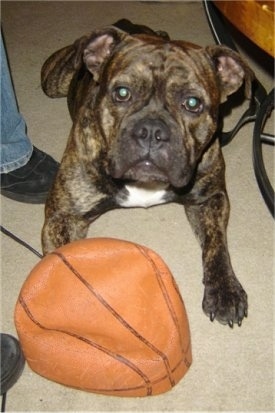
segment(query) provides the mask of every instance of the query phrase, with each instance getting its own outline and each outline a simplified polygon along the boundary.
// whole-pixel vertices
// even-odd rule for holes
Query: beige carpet
[[[192,336],[193,364],[184,379],[168,393],[150,398],[120,398],[97,395],[67,388],[38,376],[27,367],[20,379],[8,394],[7,411],[243,411],[272,411],[274,390],[273,373],[273,284],[274,280],[273,263],[273,220],[261,196],[254,175],[252,160],[252,138],[253,124],[248,124],[240,131],[230,145],[223,149],[226,161],[228,190],[231,201],[231,218],[228,231],[229,243],[233,265],[249,296],[249,316],[240,328],[231,329],[216,322],[211,323],[200,309],[203,294],[201,256],[199,247],[191,231],[181,207],[173,204],[144,209],[119,210],[108,213],[95,222],[90,231],[89,236],[108,236],[131,240],[145,245],[157,251],[165,260],[175,276],[187,308]],[[20,108],[27,121],[29,134],[36,146],[60,160],[66,141],[70,126],[65,100],[51,100],[44,96],[40,88],[40,67],[50,53],[72,42],[81,35],[96,27],[109,24],[122,17],[168,31],[173,38],[179,38],[205,45],[214,43],[201,2],[95,2],[91,1],[83,2],[25,2],[3,1],[2,6],[2,23]],[[37,257],[7,237],[2,236],[2,331],[16,334],[13,319],[14,306],[22,284],[32,268],[38,261]],[[43,206],[21,204],[2,198],[2,224],[40,251],[40,232],[43,221]],[[267,69],[268,58],[264,57],[257,63],[258,50],[252,48],[249,61],[266,88],[270,90],[273,84],[273,80]],[[232,126],[241,112],[239,108],[234,110],[226,120],[227,125]],[[271,147],[264,153],[271,173],[273,164],[273,151]]]

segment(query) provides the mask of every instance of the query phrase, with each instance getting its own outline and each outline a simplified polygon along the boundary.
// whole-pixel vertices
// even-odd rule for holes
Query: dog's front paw
[[[232,329],[235,323],[241,326],[243,318],[247,316],[248,312],[247,295],[241,285],[236,278],[231,277],[226,280],[223,278],[217,283],[209,282],[205,284],[205,289],[203,301],[203,311],[209,316],[211,321],[216,319],[223,324],[228,324]]]

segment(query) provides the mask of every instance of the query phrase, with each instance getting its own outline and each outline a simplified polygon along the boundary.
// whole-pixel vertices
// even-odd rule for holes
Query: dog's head
[[[188,184],[205,149],[209,144],[217,127],[219,105],[226,100],[228,96],[238,90],[245,80],[247,92],[249,91],[253,74],[246,64],[237,53],[225,47],[217,46],[203,48],[183,41],[171,41],[163,37],[144,34],[129,35],[113,27],[95,32],[87,42],[83,52],[85,66],[92,74],[96,84],[94,91],[94,105],[101,132],[107,144],[108,172],[113,178],[132,180],[140,182],[164,182],[178,188]]]

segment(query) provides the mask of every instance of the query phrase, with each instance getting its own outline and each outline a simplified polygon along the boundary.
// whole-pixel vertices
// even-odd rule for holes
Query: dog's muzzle
[[[121,133],[111,153],[109,165],[109,172],[114,178],[131,180],[145,183],[152,182],[159,182],[168,183],[178,187],[185,185],[190,178],[190,170],[186,176],[186,172],[189,168],[189,160],[183,142],[178,131],[170,127],[164,120],[157,118],[145,117],[122,129]]]
[[[157,119],[146,118],[138,121],[129,129],[125,129],[122,133],[118,152],[114,158],[115,161],[111,163],[110,172],[113,177],[133,180],[141,182],[149,182],[154,181],[169,182],[166,169],[169,150],[169,145],[171,133],[169,128],[164,121]]]

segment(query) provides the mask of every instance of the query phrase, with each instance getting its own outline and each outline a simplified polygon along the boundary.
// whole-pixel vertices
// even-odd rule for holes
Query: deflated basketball
[[[167,266],[157,254],[148,248],[130,242],[104,238],[77,241],[60,248],[42,259],[34,268],[22,287],[15,309],[15,323],[25,357],[30,367],[38,374],[64,385],[83,390],[110,395],[125,396],[148,396],[168,391],[185,375],[191,363],[191,347],[188,320],[182,299],[174,279]]]

